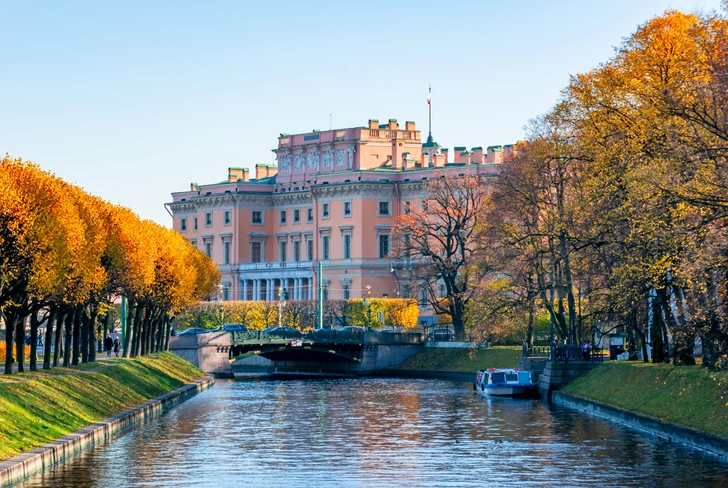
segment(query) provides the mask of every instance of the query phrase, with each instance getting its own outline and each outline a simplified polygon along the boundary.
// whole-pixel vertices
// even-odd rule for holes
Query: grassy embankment
[[[575,380],[564,388],[563,391],[588,399],[600,402],[675,424],[718,435],[728,437],[728,371],[712,373],[698,366],[686,367],[676,367],[671,365],[621,361],[610,361],[594,369],[590,373]]]
[[[492,368],[514,368],[518,366],[518,361],[522,354],[522,348],[518,346],[504,346],[500,347],[463,349],[459,348],[426,348],[393,369],[405,370],[475,372],[480,369]]]
[[[4,460],[44,444],[169,392],[204,376],[203,372],[171,353],[161,353],[134,359],[114,359],[101,362],[81,364],[70,368],[57,368],[47,371],[0,376],[0,460]]]

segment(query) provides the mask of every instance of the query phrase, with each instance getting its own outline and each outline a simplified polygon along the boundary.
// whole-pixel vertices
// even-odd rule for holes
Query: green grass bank
[[[398,370],[432,371],[469,372],[475,373],[478,369],[495,368],[516,368],[522,353],[522,348],[517,346],[498,346],[489,348],[425,348],[399,365],[391,369]]]
[[[588,400],[592,400],[682,426],[728,438],[728,371],[712,373],[698,366],[680,367],[663,364],[621,361],[609,361],[598,367],[564,387],[563,391]]]
[[[166,352],[135,359],[116,359],[47,371],[0,376],[0,460],[4,460],[47,443],[169,392],[204,376],[203,372],[175,355]]]

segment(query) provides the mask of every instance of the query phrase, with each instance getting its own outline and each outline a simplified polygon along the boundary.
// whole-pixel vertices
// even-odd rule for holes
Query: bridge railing
[[[322,344],[422,344],[424,334],[415,332],[399,332],[363,331],[356,330],[350,331],[340,331],[332,329],[322,329],[299,335],[295,333],[285,334],[272,334],[261,331],[249,331],[245,332],[235,331],[231,332],[231,342],[235,344],[252,343],[258,342],[263,343],[275,343],[286,344],[293,340],[301,340],[305,343]]]

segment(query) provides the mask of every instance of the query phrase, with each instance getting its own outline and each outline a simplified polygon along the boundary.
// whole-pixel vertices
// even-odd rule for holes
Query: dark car
[[[302,338],[303,334],[299,331],[293,328],[289,327],[277,327],[268,331],[266,335],[269,337],[277,338],[290,339],[295,339]]]
[[[199,328],[189,328],[179,333],[178,336],[185,336],[203,334],[211,331],[207,330],[209,329]]]
[[[338,336],[338,331],[330,328],[323,328],[314,330],[306,334],[306,338],[309,339],[321,341],[330,340],[335,340]]]
[[[231,332],[247,332],[247,329],[248,330],[246,326],[242,324],[224,324],[223,326],[212,330],[214,332],[220,331]]]
[[[364,328],[357,326],[348,326],[340,328],[338,332],[341,338],[346,338],[350,338],[348,339],[355,338],[356,339],[363,338],[364,334]]]
[[[427,340],[434,341],[450,341],[454,339],[454,335],[453,331],[443,328],[435,329],[427,333]]]

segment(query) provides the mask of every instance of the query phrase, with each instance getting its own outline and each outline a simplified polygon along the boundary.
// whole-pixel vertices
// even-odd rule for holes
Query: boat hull
[[[495,397],[501,396],[508,397],[529,396],[533,393],[534,387],[532,386],[519,385],[509,386],[489,386],[485,385],[480,387],[476,387],[476,391],[479,395]]]

